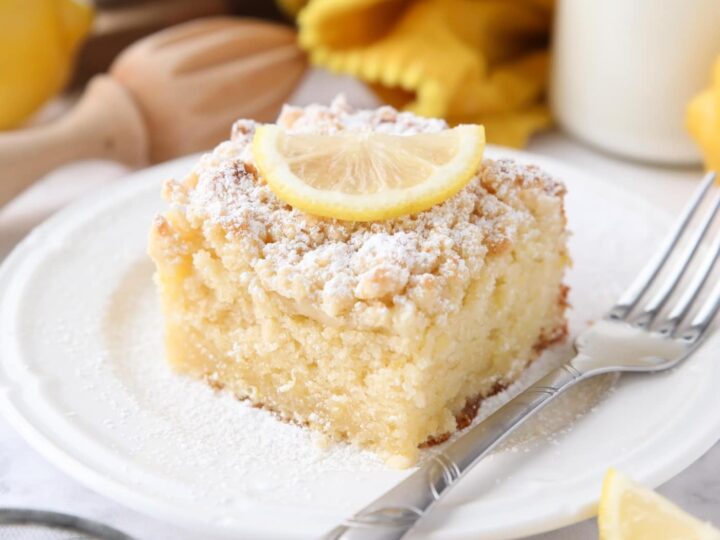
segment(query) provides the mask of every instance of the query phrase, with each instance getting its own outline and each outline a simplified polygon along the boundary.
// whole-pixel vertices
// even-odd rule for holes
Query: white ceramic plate
[[[183,174],[195,159],[189,157],[143,171],[58,213],[28,236],[6,261],[0,273],[0,407],[26,439],[56,465],[96,491],[143,512],[202,531],[202,538],[305,539],[317,536],[391,486],[408,472],[388,470],[371,455],[340,444],[323,451],[315,444],[312,435],[206,387],[203,383],[171,374],[163,361],[161,320],[151,278],[153,269],[144,251],[151,217],[160,209],[159,184],[165,177]],[[587,408],[599,386],[587,387],[555,407],[530,430],[547,435],[517,441],[480,464],[418,529],[413,538],[453,540],[514,538],[558,527],[592,516],[606,469],[614,465],[653,486],[672,477],[706,451],[720,436],[718,339],[710,339],[688,364],[668,374],[626,378],[572,425],[553,432],[573,411]],[[647,203],[576,170],[539,156],[490,148],[489,153],[537,163],[565,180],[569,191],[567,205],[575,264],[570,274],[573,332],[602,314],[642,264],[670,223],[670,218]]]

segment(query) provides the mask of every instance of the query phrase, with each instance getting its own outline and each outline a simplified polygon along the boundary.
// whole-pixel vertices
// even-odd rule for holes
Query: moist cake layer
[[[567,263],[563,186],[535,167],[487,159],[473,180],[458,195],[420,214],[384,221],[362,223],[312,217],[276,199],[254,166],[249,146],[255,127],[252,121],[238,121],[230,139],[205,156],[183,182],[168,181],[163,192],[171,207],[153,223],[149,250],[158,267],[157,279],[165,312],[168,361],[178,370],[206,378],[295,422],[378,451],[399,466],[414,462],[418,446],[455,430],[467,403],[518,377],[539,346],[565,334],[563,275]],[[377,130],[401,135],[445,129],[443,121],[424,119],[386,107],[371,111],[355,111],[340,99],[329,107],[285,108],[277,122],[290,131],[328,133],[344,130]]]

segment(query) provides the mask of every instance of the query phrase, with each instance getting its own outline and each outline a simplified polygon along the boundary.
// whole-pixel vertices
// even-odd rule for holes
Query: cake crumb
[[[163,193],[183,214],[191,226],[218,227],[229,242],[242,238],[242,252],[218,254],[229,268],[248,266],[258,274],[264,288],[299,304],[310,305],[328,324],[344,315],[372,323],[371,313],[382,314],[384,305],[411,304],[431,317],[456,311],[462,307],[465,287],[482,268],[487,258],[511,246],[521,222],[534,219],[531,211],[520,201],[522,189],[537,189],[553,197],[564,192],[564,187],[536,167],[520,167],[509,160],[486,160],[477,175],[458,194],[422,213],[381,222],[364,223],[316,217],[294,209],[276,197],[256,170],[250,148],[256,124],[250,120],[240,120],[233,126],[232,139],[205,156],[183,184],[169,183]],[[437,132],[448,127],[444,120],[423,118],[385,106],[374,110],[355,110],[341,96],[329,106],[312,105],[305,108],[285,106],[277,122],[291,132],[329,133],[371,130],[398,135]]]

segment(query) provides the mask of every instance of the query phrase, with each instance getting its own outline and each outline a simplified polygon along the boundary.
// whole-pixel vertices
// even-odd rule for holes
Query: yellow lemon
[[[720,166],[720,57],[714,65],[713,78],[711,86],[696,96],[688,105],[686,119],[688,130],[698,144],[704,156],[706,166],[708,170],[718,170]]]
[[[69,76],[75,51],[91,26],[92,10],[89,3],[75,0],[0,0],[0,104],[0,129],[9,129],[17,126],[51,97],[62,89]]]
[[[449,198],[465,186],[478,170],[484,150],[484,128],[478,125],[464,125],[434,133],[424,133],[412,135],[397,135],[375,132],[347,132],[329,135],[311,134],[291,134],[274,125],[263,125],[256,131],[253,142],[253,156],[260,172],[272,190],[280,199],[301,210],[314,215],[340,219],[362,221],[382,220],[422,211]]]
[[[611,468],[605,476],[599,510],[598,519],[601,540],[720,540],[720,531],[688,514],[672,503],[651,490],[638,485]]]

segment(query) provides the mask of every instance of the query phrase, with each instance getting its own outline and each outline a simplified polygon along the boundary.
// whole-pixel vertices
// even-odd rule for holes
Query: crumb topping
[[[530,189],[543,197],[556,198],[564,195],[564,187],[535,167],[518,165],[511,160],[486,161],[471,182],[454,197],[424,212],[387,221],[363,223],[316,217],[294,209],[276,197],[255,169],[250,147],[256,123],[243,119],[234,125],[231,139],[203,157],[191,175],[183,183],[169,182],[164,194],[193,228],[201,229],[218,257],[238,274],[249,272],[261,279],[262,287],[294,302],[298,311],[313,310],[330,319],[349,312],[369,314],[376,325],[392,307],[418,309],[431,315],[459,309],[470,279],[482,269],[486,259],[511,245],[520,226],[534,217],[522,194]],[[329,107],[314,105],[304,108],[285,106],[277,122],[288,131],[330,133],[346,130],[375,130],[399,135],[439,131],[447,127],[443,120],[423,118],[385,106],[374,110],[355,110],[339,97]]]

